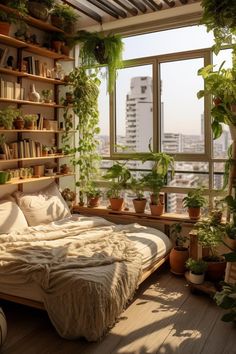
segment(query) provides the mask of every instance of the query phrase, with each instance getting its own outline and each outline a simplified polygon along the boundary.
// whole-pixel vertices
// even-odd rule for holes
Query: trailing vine
[[[64,115],[65,125],[64,148],[68,152],[75,154],[72,163],[79,166],[79,180],[75,183],[80,189],[80,203],[83,203],[83,201],[88,183],[92,181],[94,176],[98,173],[100,157],[96,150],[100,142],[96,139],[96,135],[100,133],[100,129],[98,126],[99,121],[98,102],[99,88],[100,82],[95,73],[88,75],[83,67],[76,68],[69,74],[68,83],[72,89],[73,95],[73,103],[71,104],[65,105]],[[78,121],[76,125],[76,129],[78,132],[78,141],[75,142],[75,148],[70,147],[67,139],[68,135],[68,130],[72,128],[70,107],[72,108],[74,113],[77,117]]]

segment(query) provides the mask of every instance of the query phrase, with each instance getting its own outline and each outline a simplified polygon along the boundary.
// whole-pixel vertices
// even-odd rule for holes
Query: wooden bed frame
[[[43,303],[38,301],[32,300],[25,298],[7,294],[5,293],[0,293],[0,299],[9,301],[23,305],[46,311],[46,310]],[[155,262],[148,268],[144,271],[138,285],[139,285],[144,281],[155,271],[169,259],[169,254],[164,257],[160,259]]]

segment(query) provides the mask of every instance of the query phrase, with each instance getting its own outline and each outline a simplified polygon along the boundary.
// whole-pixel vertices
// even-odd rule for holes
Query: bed
[[[96,217],[87,217],[75,214],[71,215],[64,205],[60,211],[60,203],[63,203],[56,191],[55,186],[51,186],[49,191],[40,191],[40,196],[35,205],[32,201],[36,195],[15,195],[19,209],[17,215],[23,213],[28,225],[15,228],[5,231],[7,222],[3,222],[0,237],[0,297],[6,299],[45,309],[58,333],[65,338],[72,339],[84,336],[88,341],[95,341],[102,337],[115,322],[117,318],[132,298],[139,284],[154,270],[167,259],[171,246],[171,242],[165,234],[158,230],[136,224],[126,225],[116,225],[102,218]],[[44,213],[47,218],[51,218],[55,211],[58,220],[49,220],[45,223],[38,224],[39,219]],[[46,198],[47,203],[46,207],[47,213],[41,208]],[[2,215],[4,210],[6,215],[5,201],[3,202]],[[0,220],[5,220],[1,216],[1,203],[0,206]],[[14,209],[14,220],[18,219]],[[32,214],[34,207],[37,216]],[[53,204],[49,200],[53,195]],[[16,203],[11,201],[14,207],[16,209]]]

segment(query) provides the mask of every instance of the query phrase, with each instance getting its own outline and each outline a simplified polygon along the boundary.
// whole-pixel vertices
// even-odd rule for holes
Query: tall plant
[[[66,146],[67,152],[75,153],[73,164],[79,166],[79,181],[75,182],[80,189],[80,201],[82,204],[87,185],[98,172],[100,156],[97,152],[97,148],[100,142],[96,139],[96,135],[99,134],[100,130],[98,126],[99,121],[98,104],[99,87],[100,81],[95,74],[88,75],[83,67],[76,68],[68,75],[68,84],[72,88],[74,99],[72,106],[73,111],[78,119],[78,123],[75,128],[78,132],[78,140],[75,145],[75,148],[69,149],[69,145]],[[65,113],[71,114],[68,109],[68,106],[65,106]],[[65,114],[64,118],[68,118]]]

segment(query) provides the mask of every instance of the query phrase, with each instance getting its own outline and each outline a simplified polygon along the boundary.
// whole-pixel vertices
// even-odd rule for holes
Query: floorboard
[[[173,354],[236,354],[236,326],[224,323],[220,319],[223,313],[208,296],[192,295],[184,279],[171,275],[167,269],[163,268],[155,273],[141,285],[132,302],[122,314],[116,324],[100,343],[89,343],[84,340],[68,341],[59,337],[50,322],[46,313],[42,311],[7,302],[1,303],[8,321],[8,333],[7,340],[2,349],[1,354],[122,354]]]

